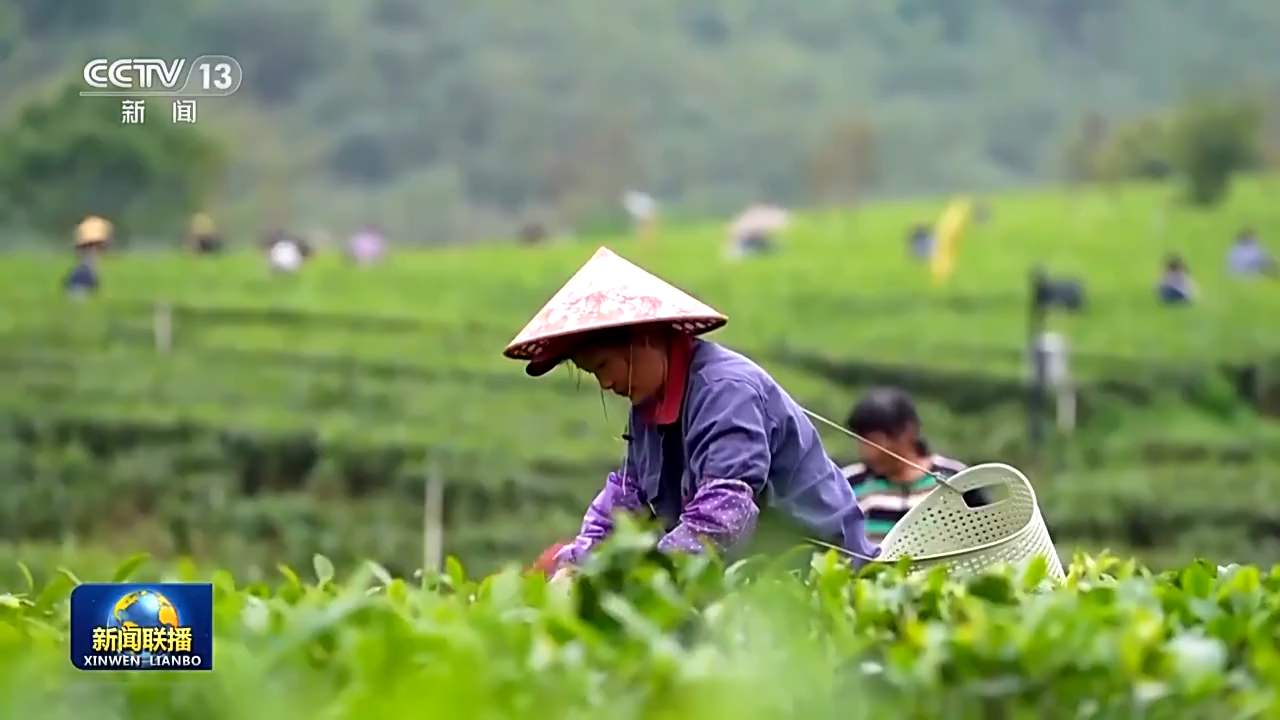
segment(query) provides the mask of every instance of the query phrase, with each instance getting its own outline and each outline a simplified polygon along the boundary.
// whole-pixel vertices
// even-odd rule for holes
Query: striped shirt
[[[903,517],[936,487],[937,481],[931,475],[923,475],[908,483],[896,482],[876,475],[861,462],[843,468],[844,475],[855,491],[858,503],[866,517],[866,533],[873,542],[880,542]],[[957,474],[966,468],[966,464],[951,458],[935,454],[930,457],[929,469],[945,479]]]

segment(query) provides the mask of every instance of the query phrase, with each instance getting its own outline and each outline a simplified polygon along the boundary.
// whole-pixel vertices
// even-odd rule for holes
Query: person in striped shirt
[[[933,452],[921,433],[921,423],[913,401],[906,393],[895,388],[879,388],[871,391],[856,404],[846,422],[849,430],[909,461],[905,462],[863,440],[858,441],[860,462],[844,467],[843,471],[855,492],[857,500],[866,518],[866,534],[875,542],[881,542],[899,520],[937,485],[934,476],[921,471],[920,466],[946,479],[965,469],[966,465],[959,461]]]

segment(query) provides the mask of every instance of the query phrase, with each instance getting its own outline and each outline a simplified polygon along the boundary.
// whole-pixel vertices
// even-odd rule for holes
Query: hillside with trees
[[[894,1],[652,0],[643,3],[380,0],[302,2],[111,0],[0,0],[0,113],[8,122],[35,96],[70,80],[93,57],[189,57],[212,52],[238,57],[247,78],[236,97],[202,102],[200,126],[223,143],[228,155],[213,205],[229,223],[287,222],[340,227],[375,217],[404,240],[422,242],[493,235],[529,219],[586,229],[614,223],[618,196],[625,188],[645,188],[677,214],[723,213],[757,199],[793,204],[857,201],[881,195],[994,189],[1078,175],[1067,150],[1089,123],[1121,123],[1207,88],[1237,90],[1269,106],[1280,79],[1280,5],[1264,0],[1124,0],[898,0]]]

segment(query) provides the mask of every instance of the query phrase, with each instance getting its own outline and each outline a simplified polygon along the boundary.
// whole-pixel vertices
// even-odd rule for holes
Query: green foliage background
[[[231,148],[231,169],[215,205],[224,224],[257,228],[267,218],[341,230],[374,216],[406,242],[489,236],[528,218],[579,226],[615,212],[620,191],[630,185],[652,191],[677,214],[731,211],[758,198],[787,203],[889,194],[990,189],[1061,176],[1065,169],[1062,147],[1091,113],[1119,122],[1205,88],[1241,89],[1268,106],[1278,79],[1280,10],[1264,0],[1161,3],[1046,0],[916,0],[794,3],[775,0],[664,0],[637,5],[554,0],[527,6],[487,0],[462,4],[411,0],[271,3],[134,0],[0,1],[0,80],[0,113],[11,112],[48,84],[76,76],[91,57],[228,53],[245,66],[245,85],[236,98],[202,103],[201,124]],[[873,137],[873,159],[853,141]]]
[[[140,134],[134,126],[122,124],[120,102],[111,98],[80,98],[78,84],[68,84],[51,97],[28,103],[8,127],[0,132],[0,145],[6,149],[0,157],[0,222],[11,228],[21,228],[51,239],[65,237],[69,220],[94,215],[111,218],[121,239],[145,234],[148,228],[173,226],[184,222],[216,190],[224,166],[225,150],[207,134],[182,126],[160,125]]]

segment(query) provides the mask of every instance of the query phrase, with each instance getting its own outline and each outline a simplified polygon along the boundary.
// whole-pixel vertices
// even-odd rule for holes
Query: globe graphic
[[[179,614],[174,604],[162,594],[149,590],[139,590],[127,594],[120,598],[112,608],[108,622],[110,626],[122,629],[129,627],[160,627],[177,628],[180,624]],[[150,656],[145,650],[139,655]]]

